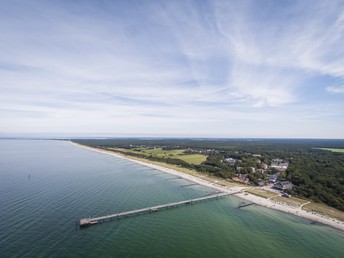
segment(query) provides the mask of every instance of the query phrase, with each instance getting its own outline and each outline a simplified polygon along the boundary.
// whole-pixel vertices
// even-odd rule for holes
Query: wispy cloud
[[[328,91],[330,93],[344,93],[344,86],[328,86],[330,87],[326,87],[326,91]]]
[[[332,93],[342,93],[344,88],[331,86],[341,84],[344,78],[344,6],[342,1],[313,1],[311,5],[302,1],[278,2],[269,0],[263,5],[255,1],[145,1],[141,2],[121,1],[84,2],[77,4],[72,2],[18,1],[5,1],[0,11],[0,33],[5,36],[0,39],[0,115],[3,122],[0,131],[38,131],[74,131],[113,132],[128,131],[135,132],[190,133],[212,135],[233,135],[242,132],[246,135],[260,136],[248,128],[253,124],[272,133],[271,124],[283,117],[287,129],[281,129],[281,136],[288,131],[301,131],[293,122],[297,118],[313,125],[328,118],[320,112],[315,120],[312,109],[329,101],[334,105],[326,108],[329,118],[331,112],[337,116],[344,115],[335,113],[344,105]]]

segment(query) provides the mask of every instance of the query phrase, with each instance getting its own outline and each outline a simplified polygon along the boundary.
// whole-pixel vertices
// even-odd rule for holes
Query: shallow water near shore
[[[191,183],[189,181],[119,158],[79,148],[63,141],[9,140],[0,140],[0,257],[292,257],[344,257],[344,232],[323,225],[311,224],[311,221],[254,205],[240,209],[236,208],[242,199],[231,197],[139,216],[93,226],[78,231],[76,227],[76,220],[90,216],[98,216],[194,198],[214,193],[213,189],[202,186],[180,187]]]

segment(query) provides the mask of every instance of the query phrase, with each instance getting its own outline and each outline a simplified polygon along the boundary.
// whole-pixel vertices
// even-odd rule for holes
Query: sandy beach
[[[292,206],[285,203],[279,202],[254,195],[243,191],[249,187],[235,186],[228,188],[201,178],[157,165],[130,158],[113,152],[98,149],[82,145],[76,143],[70,142],[73,145],[82,148],[101,153],[117,157],[122,159],[129,160],[136,163],[170,174],[187,179],[188,180],[222,192],[230,193],[238,197],[243,199],[265,207],[281,211],[290,214],[308,219],[317,222],[325,224],[338,229],[344,231],[344,222],[317,213],[304,210],[301,208]]]

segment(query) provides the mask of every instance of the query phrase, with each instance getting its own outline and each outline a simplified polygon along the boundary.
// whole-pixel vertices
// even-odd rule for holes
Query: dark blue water
[[[309,221],[282,213],[257,206],[250,206],[243,209],[236,208],[240,200],[234,197],[199,204],[97,225],[78,231],[75,224],[79,218],[103,215],[203,196],[214,191],[203,186],[179,187],[191,183],[185,180],[165,180],[174,176],[121,159],[79,148],[62,141],[0,140],[0,257],[292,257],[344,257],[344,233],[326,226],[311,225]]]

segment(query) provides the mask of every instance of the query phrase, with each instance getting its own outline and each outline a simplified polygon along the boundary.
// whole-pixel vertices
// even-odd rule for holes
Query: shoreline
[[[171,174],[199,184],[216,190],[221,192],[230,193],[237,197],[254,203],[261,206],[268,208],[277,210],[293,215],[307,219],[313,222],[318,222],[337,229],[343,231],[344,231],[344,222],[338,220],[321,214],[309,211],[304,210],[299,207],[295,207],[290,205],[265,198],[242,191],[249,188],[249,187],[234,186],[230,188],[225,187],[220,185],[195,176],[191,175],[172,169],[135,159],[113,152],[83,145],[69,141],[73,145],[77,147],[104,154],[117,157],[123,159],[148,167],[156,169],[165,173]]]

